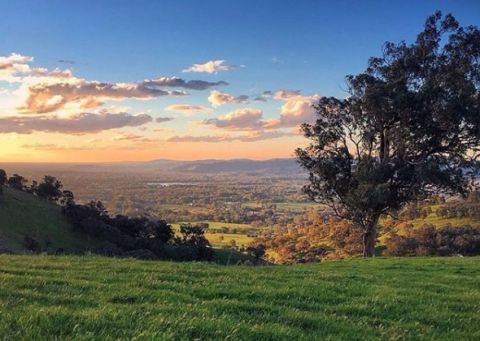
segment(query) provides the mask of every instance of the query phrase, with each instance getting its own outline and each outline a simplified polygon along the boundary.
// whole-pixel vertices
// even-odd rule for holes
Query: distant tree
[[[35,191],[38,196],[52,201],[56,201],[60,199],[62,195],[62,191],[61,190],[63,186],[61,182],[54,176],[46,175],[43,180],[43,182],[38,185]]]
[[[182,224],[180,227],[180,231],[181,237],[176,237],[174,241],[177,247],[184,248],[182,249],[188,253],[183,257],[183,260],[210,260],[212,256],[211,246],[204,234],[206,229],[205,226],[200,225]]]
[[[23,176],[17,174],[13,174],[8,180],[7,182],[10,187],[19,190],[24,190],[27,182],[27,178],[26,180]]]
[[[60,200],[60,204],[65,207],[74,205],[75,203],[74,196],[73,192],[68,190],[63,190],[62,193]]]
[[[425,198],[433,193],[456,193],[465,194],[473,187],[468,177],[479,170],[480,133],[480,32],[476,26],[461,27],[452,15],[443,16],[438,12],[426,19],[425,27],[411,46],[403,42],[396,44],[388,42],[384,46],[383,56],[369,59],[368,67],[364,73],[346,78],[350,95],[347,99],[322,98],[316,106],[317,118],[315,124],[303,124],[302,128],[306,138],[312,141],[308,147],[296,151],[299,162],[310,173],[309,184],[304,189],[313,200],[330,206],[338,215],[351,221],[363,232],[363,256],[374,256],[377,234],[377,224],[380,216],[399,209],[409,202]]]
[[[3,187],[7,182],[8,179],[5,170],[1,169],[0,170],[0,194],[3,194]]]
[[[265,255],[266,253],[266,247],[265,245],[260,243],[256,244],[255,243],[251,243],[247,248],[247,252],[249,255],[257,260],[258,260],[262,259]]]
[[[26,192],[33,194],[35,194],[38,188],[38,184],[37,181],[33,180],[30,186],[26,187],[28,186],[25,187]]]

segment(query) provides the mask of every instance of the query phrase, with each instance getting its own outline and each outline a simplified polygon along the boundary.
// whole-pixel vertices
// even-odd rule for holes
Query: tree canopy
[[[309,173],[309,184],[305,186],[305,192],[316,201],[330,206],[340,216],[354,222],[363,231],[364,256],[374,256],[378,218],[383,214],[392,213],[411,201],[424,198],[435,192],[466,194],[472,187],[471,177],[477,173],[479,168],[478,159],[480,151],[480,32],[476,26],[461,27],[452,15],[443,16],[439,11],[426,20],[424,29],[413,44],[387,42],[384,46],[382,56],[370,58],[367,69],[362,74],[346,76],[349,96],[344,99],[322,97],[316,106],[317,118],[315,124],[302,124],[304,134],[311,142],[309,146],[296,151],[299,162]]]

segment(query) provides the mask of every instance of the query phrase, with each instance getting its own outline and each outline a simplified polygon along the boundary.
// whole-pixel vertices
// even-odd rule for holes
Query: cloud
[[[218,128],[229,130],[256,130],[260,129],[265,125],[265,121],[262,121],[262,111],[258,109],[248,108],[241,108],[233,111],[224,116],[221,116],[217,118],[204,120],[203,123],[207,125],[212,125]]]
[[[5,56],[0,56],[0,70],[4,70],[13,69],[20,70],[24,69],[23,65],[33,60],[33,57],[29,56],[20,55],[20,54],[13,53],[8,56],[4,57]]]
[[[73,65],[77,63],[73,60],[64,59],[60,59],[56,62],[63,63]]]
[[[312,105],[320,99],[320,95],[314,95],[308,96],[300,95],[300,91],[285,90],[281,90],[274,93],[274,99],[286,101],[281,108],[280,118],[277,120],[272,120],[268,123],[267,128],[272,129],[290,127],[294,127],[306,122],[313,122],[315,119],[315,110]]]
[[[228,85],[230,83],[223,81],[212,82],[200,80],[193,80],[187,81],[181,78],[175,77],[159,77],[161,78],[146,80],[140,82],[140,86],[148,88],[157,87],[177,87],[192,90],[204,90],[212,88],[212,87]]]
[[[18,77],[16,75],[19,73],[25,73],[30,71],[30,67],[27,63],[32,61],[34,57],[21,55],[19,54],[13,53],[8,56],[0,56],[0,79],[9,82],[14,82],[18,81]]]
[[[67,69],[63,70],[56,68],[52,70],[49,70],[45,68],[32,68],[30,72],[32,75],[39,76],[47,77],[62,78],[72,78],[73,76],[72,71]]]
[[[155,122],[158,123],[168,122],[174,120],[174,118],[170,117],[159,117],[155,119]]]
[[[153,142],[157,142],[160,140],[156,139],[153,139],[143,136],[130,133],[125,133],[123,132],[113,138],[114,141],[128,141],[141,142],[148,143]]]
[[[182,71],[185,72],[203,72],[213,74],[211,73],[216,73],[222,71],[229,71],[236,67],[233,65],[227,64],[225,60],[212,60],[201,64],[195,64],[188,68]]]
[[[203,113],[208,113],[212,111],[212,109],[208,107],[199,105],[181,104],[172,104],[174,105],[170,105],[165,108],[166,111],[174,112],[186,114]]]
[[[49,70],[45,68],[33,68],[27,64],[33,61],[33,57],[13,53],[8,56],[0,56],[0,79],[9,82],[20,82],[27,77],[31,80],[32,78],[41,78],[43,82],[53,78],[69,78],[73,77],[72,73],[69,69],[63,70],[56,68],[53,70]]]
[[[244,103],[250,98],[246,95],[235,96],[215,90],[214,90],[210,92],[208,99],[208,101],[214,106],[220,106],[227,103]]]
[[[29,86],[27,92],[28,94],[24,106],[18,108],[19,112],[30,113],[49,113],[60,109],[69,103],[78,103],[81,109],[88,109],[97,107],[103,104],[104,100],[122,100],[130,98],[141,99],[150,99],[165,96],[182,96],[188,94],[183,91],[164,89],[167,88],[180,88],[196,90],[203,90],[215,86],[228,84],[225,82],[210,82],[198,80],[186,81],[176,77],[163,77],[157,79],[147,80],[137,83],[106,83],[95,81],[91,81],[76,79],[70,81],[51,83],[40,83]]]
[[[224,81],[211,82],[200,80],[187,80],[177,77],[162,77],[144,80],[132,83],[113,83],[82,79],[74,76],[71,70],[63,70],[56,68],[52,70],[39,67],[32,68],[29,63],[33,61],[33,57],[12,53],[11,55],[0,57],[0,79],[12,83],[21,83],[16,92],[24,102],[17,107],[19,112],[44,114],[62,109],[80,111],[101,106],[107,100],[142,99],[150,99],[165,96],[180,96],[189,94],[185,90],[205,90],[214,88],[229,84]]]
[[[272,91],[267,90],[265,91],[264,91],[260,94],[255,97],[254,97],[253,101],[261,102],[265,102],[274,95]]]
[[[217,135],[197,136],[193,136],[188,135],[184,136],[175,136],[171,137],[166,140],[168,142],[223,142],[228,141],[229,137],[228,135]]]
[[[284,137],[287,136],[294,136],[299,135],[291,132],[273,131],[259,131],[248,134],[235,136],[231,135],[216,135],[194,136],[187,135],[185,136],[174,136],[168,139],[167,138],[167,142],[205,142],[209,143],[226,142],[238,141],[243,142],[254,142],[258,141]]]
[[[271,139],[284,137],[289,136],[298,136],[298,134],[292,132],[274,131],[276,130],[272,131],[262,131],[254,132],[248,135],[242,136],[240,140],[244,142],[252,142]]]
[[[76,83],[71,83],[39,84],[33,85],[28,88],[28,95],[26,100],[24,106],[18,108],[19,112],[30,113],[47,113],[55,111],[64,107],[67,103],[74,102],[79,103],[81,108],[87,109],[96,107],[102,104],[105,99],[117,99],[136,98],[145,99],[162,96],[173,95],[183,95],[180,93],[172,93],[164,90],[143,88],[137,85],[131,84],[118,84],[102,83],[95,81],[87,81],[83,80]]]
[[[291,98],[300,96],[300,91],[298,90],[278,90],[273,94],[273,98],[277,100],[287,100]]]
[[[134,127],[143,125],[152,121],[152,117],[145,114],[133,115],[126,113],[110,113],[104,112],[99,114],[89,113],[80,113],[67,118],[62,118],[55,116],[21,116],[17,116],[0,118],[0,133],[7,133],[30,134],[35,131],[44,132],[61,133],[82,135],[80,134],[95,133],[106,130],[125,127],[129,126]]]
[[[82,151],[85,150],[99,150],[98,146],[77,146],[65,145],[47,144],[43,144],[37,143],[35,144],[25,144],[21,146],[22,148],[27,149],[31,149],[39,151],[54,151],[69,150],[67,151],[74,150]]]
[[[260,95],[261,96],[256,96],[253,100],[253,101],[260,102],[265,102],[268,100],[265,97]]]
[[[275,56],[271,58],[271,62],[274,64],[284,64],[284,61]]]

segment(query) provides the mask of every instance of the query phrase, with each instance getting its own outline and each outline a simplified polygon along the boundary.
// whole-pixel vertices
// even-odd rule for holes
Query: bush
[[[425,226],[411,232],[410,236],[402,236],[395,233],[391,233],[385,242],[387,255],[398,256],[414,255],[421,256],[429,256],[433,255],[444,256],[459,254],[469,256],[480,255],[480,228],[476,228],[468,226],[460,227],[454,227],[448,226],[436,229],[432,226]]]
[[[24,237],[23,244],[26,249],[32,252],[36,253],[40,253],[42,250],[42,248],[39,242],[27,234]]]

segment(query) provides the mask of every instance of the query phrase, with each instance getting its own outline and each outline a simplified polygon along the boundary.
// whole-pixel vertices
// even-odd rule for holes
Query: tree
[[[0,169],[0,194],[3,194],[3,187],[7,182],[7,175],[5,171],[6,170]]]
[[[56,201],[60,199],[62,195],[62,191],[61,190],[63,186],[61,182],[57,178],[53,176],[45,175],[43,181],[43,182],[38,185],[35,190],[36,194],[40,197],[47,199],[47,200]]]
[[[74,195],[72,191],[68,190],[63,190],[62,193],[60,200],[60,204],[65,207],[67,207],[71,206],[75,204]]]
[[[26,180],[23,176],[17,174],[13,174],[8,180],[7,182],[10,187],[19,190],[24,190],[27,182],[27,178]]]
[[[336,214],[351,221],[363,232],[363,256],[374,256],[379,216],[390,214],[412,201],[422,199],[434,193],[466,194],[472,187],[473,181],[468,180],[479,170],[480,134],[480,32],[476,26],[460,27],[454,17],[438,12],[426,19],[425,27],[413,44],[399,43],[385,43],[382,57],[371,58],[364,73],[346,78],[350,97],[343,99],[322,97],[315,106],[317,117],[315,124],[302,124],[304,135],[312,142],[305,148],[298,148],[296,152],[299,163],[309,172],[309,184],[303,188],[313,200],[330,206]]]

